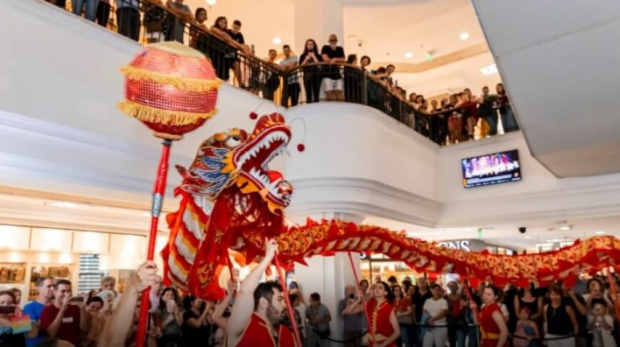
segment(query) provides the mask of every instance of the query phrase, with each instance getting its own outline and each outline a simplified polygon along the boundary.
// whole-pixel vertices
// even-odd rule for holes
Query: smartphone
[[[355,299],[355,294],[350,294],[349,297],[351,299]]]
[[[0,314],[8,314],[6,315],[14,314],[16,307],[17,306],[0,306]]]

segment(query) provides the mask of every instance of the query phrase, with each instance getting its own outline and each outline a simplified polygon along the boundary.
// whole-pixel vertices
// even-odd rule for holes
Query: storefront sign
[[[470,241],[468,240],[462,240],[458,241],[451,241],[439,242],[438,244],[441,246],[452,249],[457,249],[462,250],[467,252],[471,252]]]

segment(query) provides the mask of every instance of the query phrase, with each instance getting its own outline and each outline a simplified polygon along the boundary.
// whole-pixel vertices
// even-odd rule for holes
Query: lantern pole
[[[168,168],[170,149],[172,141],[168,139],[164,139],[162,143],[162,149],[153,192],[151,211],[151,224],[147,254],[147,260],[152,261],[154,257],[157,232],[159,218],[162,208],[164,198],[167,179]],[[142,347],[145,345],[148,316],[150,301],[150,286],[141,293],[141,302],[139,319],[137,333],[137,347]]]

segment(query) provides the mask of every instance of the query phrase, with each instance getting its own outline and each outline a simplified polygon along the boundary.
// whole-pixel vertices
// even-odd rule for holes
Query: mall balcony
[[[462,245],[519,251],[538,251],[602,233],[620,236],[620,100],[616,87],[620,84],[619,54],[620,4],[600,1],[600,7],[577,1],[538,3],[534,6],[487,0],[474,0],[472,5],[456,0],[433,4],[404,1],[385,1],[371,6],[364,0],[310,1],[269,0],[275,11],[261,20],[259,4],[219,4],[209,7],[210,22],[227,9],[244,20],[244,31],[265,30],[258,37],[265,54],[273,36],[266,27],[273,24],[299,56],[307,37],[324,40],[333,32],[349,47],[377,52],[368,71],[393,62],[397,70],[391,77],[402,87],[440,100],[462,91],[473,66],[472,89],[477,90],[504,82],[518,125],[507,130],[499,101],[490,105],[498,125],[497,135],[491,137],[482,120],[464,134],[472,110],[459,106],[435,112],[419,107],[383,79],[351,65],[314,64],[285,70],[216,35],[193,22],[185,22],[166,8],[147,0],[135,0],[140,21],[134,39],[119,34],[115,8],[103,27],[43,0],[6,0],[0,2],[0,27],[3,32],[0,72],[0,263],[28,266],[63,265],[77,284],[81,254],[99,254],[102,267],[122,278],[144,258],[153,180],[158,162],[160,142],[136,120],[122,115],[115,106],[123,99],[123,75],[118,71],[150,42],[177,39],[208,55],[223,82],[219,90],[216,117],[172,146],[170,164],[190,165],[200,143],[213,134],[236,126],[250,131],[256,122],[248,115],[281,112],[292,127],[291,158],[276,158],[270,166],[282,172],[295,188],[293,202],[286,212],[291,222],[301,223],[306,219],[336,218],[406,231],[410,236]],[[332,310],[352,276],[345,256],[309,258],[308,267],[296,266],[296,276],[307,294],[317,290],[332,298],[324,301]],[[520,174],[515,182],[469,189],[463,160],[517,150]],[[450,52],[432,51],[432,47],[400,51],[424,58],[412,62],[384,54],[382,34],[396,26],[392,49],[412,32],[429,34],[433,39],[442,40],[443,30],[454,32],[459,48]],[[341,77],[342,101],[328,101],[322,81],[335,74]],[[171,169],[163,212],[175,211],[179,203],[172,194],[182,178]],[[382,27],[367,28],[376,11],[388,11]],[[459,24],[464,26],[478,41],[471,45],[459,37]],[[450,118],[462,116],[460,132],[449,134]],[[167,242],[168,228],[161,220],[157,248]],[[21,284],[26,291],[33,274],[27,273]],[[58,240],[42,247],[37,240]],[[360,268],[371,271],[372,264],[363,262]],[[359,33],[363,30],[371,39],[364,41]],[[297,144],[305,145],[305,151],[296,151]],[[519,233],[519,227],[527,227],[528,234]]]

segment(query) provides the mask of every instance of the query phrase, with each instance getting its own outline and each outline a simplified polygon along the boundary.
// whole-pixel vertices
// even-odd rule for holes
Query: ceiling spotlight
[[[216,4],[217,0],[206,0],[206,2],[207,4],[212,6]]]
[[[279,37],[274,37],[272,41],[274,45],[275,44],[277,45],[282,43],[282,39]]]
[[[566,225],[559,227],[559,230],[562,231],[570,231],[572,228],[573,227],[569,225]]]
[[[600,235],[606,234],[605,233],[605,231],[596,231],[595,234]]]
[[[70,202],[62,201],[54,201],[52,202],[46,202],[43,204],[47,206],[58,207],[67,208],[76,209],[80,207],[78,204]]]
[[[498,70],[496,64],[491,64],[493,65],[486,66],[480,69],[480,70],[483,75],[487,76],[498,73]]]
[[[470,38],[470,34],[467,32],[462,32],[459,36],[460,39],[462,40],[466,40]]]
[[[527,236],[524,236],[525,239],[531,239],[531,236],[525,235]]]
[[[412,58],[413,57],[413,53],[412,52],[408,52],[404,54],[404,57],[408,59]]]

